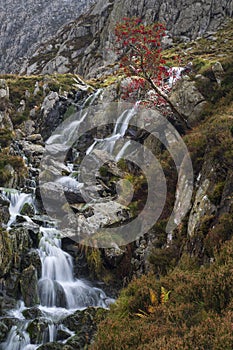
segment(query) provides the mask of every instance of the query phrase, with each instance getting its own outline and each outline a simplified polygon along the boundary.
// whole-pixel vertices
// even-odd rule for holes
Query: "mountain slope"
[[[224,0],[220,2],[216,0],[210,1],[203,0],[198,2],[193,0],[179,0],[178,2],[173,0],[160,1],[150,0],[142,0],[135,2],[131,0],[122,1],[124,0],[109,1],[99,0],[91,11],[80,17],[74,22],[66,26],[59,31],[54,38],[40,47],[29,61],[24,64],[21,73],[31,74],[44,73],[42,74],[57,72],[62,73],[71,72],[78,73],[84,76],[93,75],[104,70],[104,66],[109,63],[112,63],[115,57],[114,52],[114,27],[116,23],[126,16],[136,16],[144,18],[149,22],[157,21],[161,21],[166,23],[167,28],[172,36],[186,41],[196,38],[210,31],[214,31],[224,23],[226,17],[231,17],[233,10],[233,0]]]
[[[64,24],[77,17],[86,9],[89,4],[94,2],[91,0],[57,0],[49,2],[45,0],[34,1],[30,0],[9,0],[11,1],[2,0],[0,6],[0,48],[1,52],[0,63],[0,72],[16,72],[24,55],[30,56],[32,52],[34,52],[38,44],[55,34],[58,29]]]

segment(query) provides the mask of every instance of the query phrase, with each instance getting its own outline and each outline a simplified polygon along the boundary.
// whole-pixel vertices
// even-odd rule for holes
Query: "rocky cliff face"
[[[36,1],[28,0],[23,1],[13,0],[10,1],[2,0],[0,6],[0,48],[1,52],[0,63],[0,69],[1,73],[6,72],[16,72],[22,59],[26,56],[30,56],[40,42],[47,40],[50,36],[55,34],[58,29],[64,24],[77,17],[94,1],[90,0],[57,0],[50,2],[43,0]]]
[[[85,76],[100,73],[104,70],[107,63],[112,63],[115,57],[114,52],[114,27],[116,22],[127,16],[136,16],[144,18],[147,22],[158,21],[165,22],[170,35],[174,38],[188,41],[209,32],[215,31],[224,22],[226,17],[231,17],[233,12],[233,0],[224,0],[220,2],[216,0],[203,0],[199,1],[189,0],[181,0],[177,1],[169,0],[164,1],[146,0],[142,0],[135,2],[131,0],[123,1],[121,0],[111,1],[100,0],[90,12],[80,17],[74,22],[68,25],[58,32],[55,38],[41,46],[29,61],[25,63],[20,72],[30,74],[43,72],[43,74],[56,72],[57,71],[61,73],[69,72],[73,72],[81,74]]]

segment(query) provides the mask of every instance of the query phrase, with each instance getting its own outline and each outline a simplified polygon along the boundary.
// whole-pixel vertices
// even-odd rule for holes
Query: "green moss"
[[[7,129],[0,129],[0,146],[3,148],[8,147],[10,144],[13,138],[13,136],[12,131],[11,131]]]
[[[9,236],[8,232],[1,228],[0,229],[0,278],[4,276],[9,270],[11,262],[12,256],[12,243]]]
[[[222,196],[223,190],[225,185],[225,181],[222,181],[218,183],[214,186],[214,188],[212,192],[208,194],[208,197],[213,204],[217,206],[218,204],[219,206]]]
[[[12,176],[10,171],[4,167],[6,167],[6,165],[11,165],[17,174],[21,177],[23,177],[25,174],[25,166],[24,162],[22,158],[18,156],[12,156],[7,154],[3,152],[1,152],[0,161],[0,186],[3,186],[4,188],[5,183],[10,180],[11,176]]]
[[[10,116],[14,126],[18,126],[25,120],[29,119],[30,110],[36,106],[36,112],[39,117],[40,108],[45,97],[45,95],[52,91],[58,92],[62,94],[65,91],[74,91],[75,89],[73,85],[74,81],[73,79],[75,76],[71,74],[55,74],[50,76],[46,75],[44,76],[36,75],[28,76],[6,75],[0,75],[0,78],[5,78],[9,87],[10,93],[10,101],[5,101],[3,107],[6,108],[6,105],[11,108]],[[26,101],[25,102],[25,111],[21,112],[18,112],[18,109],[22,100]],[[39,91],[34,94],[35,91],[35,87],[38,82]],[[0,102],[3,104],[3,101]]]
[[[86,257],[89,269],[91,274],[93,278],[97,278],[101,276],[103,272],[103,264],[102,260],[101,253],[100,249],[93,248],[90,248],[86,249]]]

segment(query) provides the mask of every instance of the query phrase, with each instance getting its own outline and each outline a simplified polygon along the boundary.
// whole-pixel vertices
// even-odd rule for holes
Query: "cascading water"
[[[42,235],[39,246],[38,251],[41,260],[42,272],[38,285],[40,301],[40,306],[38,306],[44,314],[48,324],[43,333],[38,335],[36,344],[31,344],[31,340],[27,329],[31,321],[26,321],[22,313],[25,308],[22,302],[18,309],[11,312],[9,316],[15,316],[18,320],[17,325],[12,327],[5,342],[0,345],[0,350],[32,350],[37,348],[42,344],[48,342],[56,341],[56,336],[58,329],[64,329],[72,335],[72,333],[61,324],[58,324],[57,321],[72,313],[77,309],[81,310],[89,306],[102,307],[107,307],[106,301],[107,299],[106,295],[101,289],[93,287],[81,280],[74,278],[72,257],[61,249],[61,240],[59,237],[59,232],[54,228],[49,228],[41,227],[40,231]],[[11,216],[8,225],[10,229],[20,211],[25,203],[33,204],[33,199],[31,194],[22,193],[18,192],[7,193],[6,197],[10,200],[10,212]]]
[[[30,193],[23,193],[19,191],[4,191],[3,189],[3,194],[6,199],[9,200],[10,204],[9,207],[10,219],[7,224],[8,228],[9,229],[11,225],[15,222],[17,215],[19,215],[25,204],[27,203],[35,208],[34,202],[33,199],[33,195]],[[31,220],[28,216],[24,215],[23,216],[27,221],[31,221]]]
[[[40,304],[38,308],[42,313],[47,325],[42,333],[40,331],[35,342],[31,340],[28,330],[31,321],[25,319],[22,312],[26,309],[22,301],[18,308],[9,312],[9,316],[18,319],[17,324],[12,327],[5,342],[0,345],[0,350],[32,350],[36,349],[42,344],[49,342],[57,341],[57,336],[58,330],[62,330],[71,336],[74,333],[70,331],[62,324],[62,319],[71,314],[76,310],[82,310],[89,306],[101,307],[106,308],[112,300],[107,298],[105,293],[101,289],[93,287],[85,281],[73,278],[73,264],[72,257],[61,249],[61,240],[59,237],[59,231],[53,227],[46,227],[40,226],[40,232],[42,236],[39,245],[38,251],[41,261],[42,270],[40,279],[38,285]],[[31,193],[25,193],[18,191],[11,190],[2,192],[5,197],[10,203],[9,207],[10,219],[7,225],[9,230],[11,229],[26,202],[35,208],[34,197]],[[52,144],[62,137],[66,139],[72,136],[72,132],[82,123],[86,116],[85,112],[81,114],[80,119],[75,121],[64,130],[61,135],[56,135],[50,138],[48,143]],[[57,181],[66,186],[77,188],[82,185],[73,178],[69,176],[63,176]],[[85,101],[83,107],[86,107],[94,103],[96,99],[100,96],[102,90],[98,90]],[[25,215],[24,217],[26,221],[34,222],[29,217]]]
[[[99,147],[104,151],[106,151],[112,154],[114,153],[116,147],[115,147],[118,140],[122,139],[125,135],[129,125],[129,123],[132,118],[137,112],[138,107],[141,101],[137,101],[133,108],[125,110],[118,118],[112,134],[112,135],[103,139],[95,139],[92,145],[87,149],[86,154],[87,155],[88,155],[94,150],[97,143]],[[123,146],[122,148],[116,155],[114,154],[115,158],[117,161],[122,157],[124,152],[126,149],[129,145],[128,140],[127,143],[127,147]]]
[[[105,301],[106,297],[105,293],[100,289],[91,287],[82,281],[74,278],[73,275],[73,265],[71,256],[61,249],[61,241],[59,238],[59,232],[53,228],[40,228],[43,235],[40,242],[39,252],[42,264],[42,276],[39,282],[39,292],[41,304],[42,306],[53,307],[64,307],[68,309],[81,309],[90,306],[95,306],[106,307]]]
[[[0,349],[5,350],[33,350],[38,348],[42,344],[48,342],[57,341],[57,334],[59,329],[64,329],[71,337],[72,333],[62,325],[62,320],[76,310],[81,310],[91,306],[106,308],[112,302],[101,289],[93,287],[85,281],[75,278],[73,274],[73,263],[72,258],[69,254],[62,250],[61,245],[60,232],[55,228],[42,225],[40,228],[41,237],[38,249],[42,267],[41,276],[38,282],[38,288],[40,303],[37,307],[42,313],[43,317],[46,321],[46,326],[43,332],[38,333],[37,339],[32,342],[28,330],[31,321],[26,320],[22,313],[26,308],[22,306],[13,312],[18,321],[11,329],[5,342],[0,345]],[[86,154],[91,153],[97,144],[102,149],[113,154],[117,162],[121,158],[126,150],[130,145],[129,139],[120,150],[116,142],[125,136],[130,120],[137,112],[138,102],[133,108],[125,110],[119,117],[113,131],[112,135],[103,139],[96,139],[86,152]],[[10,219],[8,225],[9,231],[20,213],[25,203],[35,206],[34,203],[33,195],[17,191],[10,194],[6,192],[5,196],[10,202]],[[63,139],[71,139],[73,133],[84,120],[86,116],[85,109],[80,115],[79,119],[74,121],[58,134],[51,137],[47,143],[53,153],[53,147],[55,152],[57,151],[55,142],[62,144]],[[73,165],[69,164],[71,175],[62,176],[56,180],[63,185],[72,188],[78,189],[83,185],[74,178],[72,179]],[[92,104],[100,94],[100,90],[86,100],[83,106],[88,106]],[[34,220],[25,216],[25,220]]]

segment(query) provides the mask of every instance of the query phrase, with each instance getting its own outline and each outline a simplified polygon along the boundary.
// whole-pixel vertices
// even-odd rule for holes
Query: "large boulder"
[[[194,81],[192,81],[189,77],[185,76],[185,77],[177,82],[173,88],[170,94],[170,99],[173,104],[177,109],[182,116],[187,120],[189,126],[193,126],[197,124],[201,120],[202,116],[202,112],[207,103],[202,95],[197,88]]]

